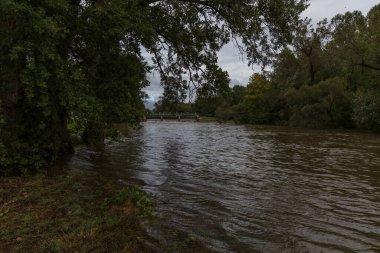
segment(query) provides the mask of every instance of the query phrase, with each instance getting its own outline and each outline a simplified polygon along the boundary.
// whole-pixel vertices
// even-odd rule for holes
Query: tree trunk
[[[83,133],[82,138],[83,142],[89,145],[102,145],[104,144],[105,134],[105,129],[103,125],[99,123],[93,121],[89,121]]]
[[[315,80],[315,73],[314,66],[312,60],[309,61],[310,78],[310,86],[312,86],[314,84]]]

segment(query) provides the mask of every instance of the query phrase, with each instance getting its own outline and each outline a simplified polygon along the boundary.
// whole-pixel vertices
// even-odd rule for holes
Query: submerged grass
[[[30,178],[0,178],[0,252],[149,252],[143,241],[147,236],[140,224],[141,219],[145,219],[151,215],[153,208],[152,198],[146,193],[135,187],[125,187],[109,182],[102,182],[101,188],[98,180],[94,188],[94,181],[86,179],[79,175],[62,175],[51,178],[44,176],[39,176]]]
[[[87,175],[83,173],[54,175],[53,177],[43,176],[12,178],[0,178],[0,252],[112,252],[210,252],[200,243],[190,239],[185,235],[176,238],[174,242],[168,245],[164,245],[148,236],[145,230],[141,225],[142,221],[152,218],[152,213],[154,209],[154,203],[151,195],[134,186],[124,186],[114,181],[98,177],[94,175]]]

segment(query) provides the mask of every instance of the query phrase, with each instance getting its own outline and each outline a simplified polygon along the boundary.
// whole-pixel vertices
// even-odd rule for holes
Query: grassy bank
[[[62,175],[51,178],[44,176],[24,178],[0,178],[1,185],[0,192],[0,252],[112,252],[116,251],[133,252],[149,252],[145,246],[142,239],[146,236],[139,224],[139,220],[150,215],[152,208],[152,203],[148,195],[133,187],[123,187],[114,185],[107,182],[102,182],[102,186],[98,187],[100,182],[96,181],[98,185],[94,185],[94,180],[77,175]],[[138,204],[137,198],[143,198],[145,202]]]
[[[0,252],[151,252],[169,252],[173,250],[165,250],[159,243],[149,237],[141,225],[142,220],[150,219],[154,208],[152,197],[148,194],[132,186],[125,187],[117,182],[79,173],[75,174],[55,175],[54,177],[40,176],[20,178],[0,178]],[[183,252],[206,252],[199,243],[189,242],[174,248]]]

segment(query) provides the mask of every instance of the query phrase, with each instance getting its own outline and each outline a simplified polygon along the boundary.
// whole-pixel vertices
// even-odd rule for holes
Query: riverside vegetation
[[[93,183],[80,174],[73,174],[69,175],[60,175],[53,177],[40,176],[31,178],[1,178],[0,199],[1,203],[0,210],[0,252],[113,252],[121,249],[127,252],[148,252],[143,243],[143,238],[147,237],[139,222],[144,216],[150,216],[153,209],[153,202],[148,194],[134,187],[123,187],[103,181],[102,186],[93,190]]]
[[[125,186],[113,180],[109,180],[87,172],[68,173],[60,172],[53,177],[44,175],[29,177],[0,178],[0,252],[150,252],[154,251],[175,252],[212,252],[212,251],[188,235],[180,233],[172,229],[167,231],[174,242],[170,244],[164,244],[150,237],[140,223],[153,217],[154,201],[151,195],[134,186]]]
[[[329,23],[326,19],[320,22],[315,28],[310,25],[310,20],[304,20],[296,32],[291,44],[272,58],[271,68],[266,71],[252,75],[247,85],[230,87],[230,80],[226,80],[215,89],[205,86],[199,89],[194,103],[188,104],[183,101],[173,101],[164,96],[156,105],[158,111],[173,111],[188,112],[195,111],[203,115],[214,116],[221,121],[233,120],[238,123],[253,124],[278,124],[298,127],[321,128],[354,128],[366,130],[380,131],[380,5],[375,5],[366,16],[357,11],[337,15]]]

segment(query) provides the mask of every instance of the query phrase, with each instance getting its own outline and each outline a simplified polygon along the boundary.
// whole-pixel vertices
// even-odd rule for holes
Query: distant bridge
[[[159,121],[168,120],[175,120],[179,121],[184,120],[192,120],[199,121],[199,115],[196,113],[177,113],[173,114],[167,113],[160,113],[156,114],[145,115],[145,120],[161,120]]]

